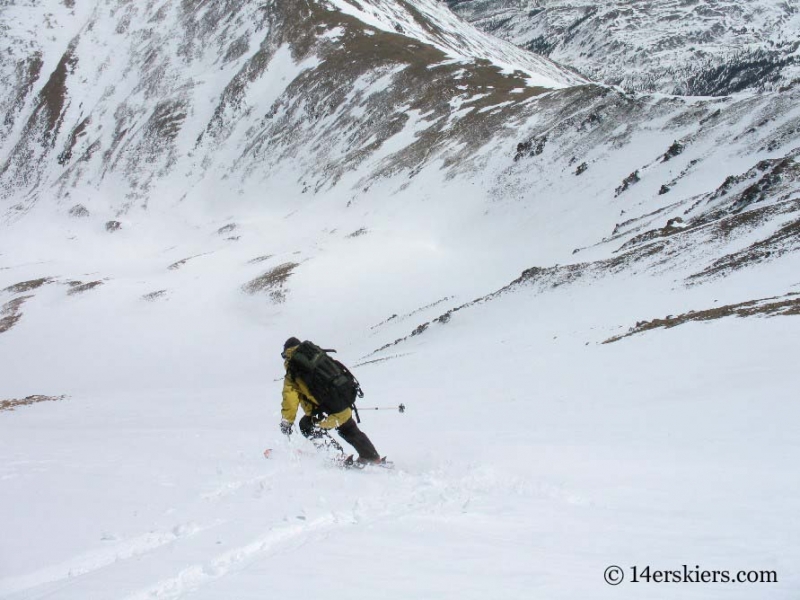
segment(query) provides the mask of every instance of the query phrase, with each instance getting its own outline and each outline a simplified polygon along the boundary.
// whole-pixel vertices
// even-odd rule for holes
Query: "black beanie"
[[[294,337],[290,337],[290,338],[286,340],[283,347],[284,351],[288,349],[289,348],[297,346],[301,344],[301,342],[298,338]]]

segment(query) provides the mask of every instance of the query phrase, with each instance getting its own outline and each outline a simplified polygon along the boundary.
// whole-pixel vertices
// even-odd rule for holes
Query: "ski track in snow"
[[[179,598],[208,583],[223,577],[233,570],[241,568],[253,560],[274,551],[279,547],[293,541],[296,542],[306,540],[314,535],[336,527],[339,523],[334,515],[328,515],[314,520],[306,524],[271,531],[248,544],[222,553],[206,562],[192,565],[182,570],[173,577],[158,582],[148,588],[124,597],[124,600],[145,600],[153,598],[166,599]]]
[[[42,585],[71,579],[90,574],[118,562],[139,557],[184,538],[188,538],[212,526],[210,525],[202,526],[193,524],[177,525],[170,531],[154,531],[117,543],[113,547],[99,551],[88,552],[72,559],[22,576],[0,580],[0,596],[25,591]]]
[[[173,599],[191,596],[194,591],[243,569],[263,558],[293,550],[326,539],[333,532],[355,527],[367,528],[380,522],[397,521],[410,517],[444,517],[467,513],[484,500],[491,503],[499,496],[524,496],[570,504],[586,504],[586,499],[552,484],[535,484],[499,473],[485,466],[447,464],[415,474],[401,468],[363,472],[337,469],[315,455],[289,456],[289,461],[272,458],[268,463],[274,470],[267,474],[227,482],[199,495],[198,506],[211,504],[215,518],[202,524],[192,522],[177,525],[169,530],[149,532],[117,543],[112,547],[79,555],[72,559],[22,576],[0,580],[0,596],[27,599],[51,597],[56,589],[85,584],[86,579],[108,567],[130,562],[130,568],[137,569],[145,558],[157,560],[156,553],[169,546],[170,564],[184,563],[180,569],[133,592],[114,595],[124,600]],[[289,517],[276,514],[274,523],[254,538],[217,553],[210,552],[200,561],[174,557],[196,555],[198,543],[189,540],[212,530],[224,538],[222,529],[235,523],[236,519],[223,518],[226,509],[237,510],[237,501],[243,498],[271,499],[267,494],[277,482],[281,487],[280,504],[296,505],[298,524],[285,524]],[[337,497],[334,508],[310,519],[305,517],[307,498],[298,497],[305,491],[293,478],[319,477],[326,489],[347,488],[350,482],[360,495]],[[178,514],[192,514],[194,506]],[[267,502],[260,507],[267,513],[270,507]],[[241,520],[256,520],[251,516],[241,516]],[[352,481],[336,481],[353,477]]]
[[[420,514],[466,512],[475,498],[492,490],[504,490],[499,480],[488,473],[472,473],[451,482],[436,472],[412,475],[402,469],[392,472],[351,473],[357,477],[388,476],[405,485],[402,494],[398,494],[396,488],[373,497],[358,497],[350,510],[330,512],[302,524],[272,529],[246,544],[221,553],[206,561],[186,567],[173,576],[159,581],[151,586],[124,597],[124,600],[145,600],[150,599],[169,600],[187,596],[199,588],[244,568],[262,558],[313,543],[328,536],[332,531],[354,527],[365,527],[386,520],[396,520]],[[552,486],[546,486],[539,490],[543,495],[570,503],[582,503],[583,499]],[[258,485],[264,478],[232,483],[222,487],[212,495],[217,498],[246,489],[252,484]],[[513,481],[509,487],[517,493],[532,493],[532,487]],[[341,474],[346,477],[351,471]]]

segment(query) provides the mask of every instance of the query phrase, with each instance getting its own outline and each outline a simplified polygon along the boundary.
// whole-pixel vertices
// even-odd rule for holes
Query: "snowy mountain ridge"
[[[336,189],[347,196],[348,204],[367,202],[373,185],[387,186],[392,194],[402,193],[419,172],[443,165],[448,180],[482,172],[482,188],[501,205],[563,192],[596,196],[617,206],[618,220],[606,209],[590,235],[571,239],[572,249],[595,245],[613,229],[614,239],[626,243],[617,224],[670,210],[676,217],[678,205],[695,212],[703,195],[715,194],[728,178],[741,178],[763,160],[792,156],[797,120],[790,91],[734,100],[685,101],[679,98],[633,97],[582,81],[566,71],[462,25],[438,2],[408,3],[283,3],[260,6],[234,2],[141,7],[61,8],[66,25],[53,28],[53,48],[68,47],[57,61],[55,49],[46,59],[55,70],[37,93],[31,81],[4,94],[8,98],[26,98],[7,121],[13,128],[4,139],[2,176],[6,218],[19,219],[43,197],[58,199],[60,215],[100,212],[108,223],[157,200],[167,212],[177,203],[190,206],[210,195],[239,197],[247,206],[265,195],[296,196]],[[650,131],[661,119],[660,145],[646,160],[618,160],[641,132]],[[593,176],[595,165],[610,164],[610,181]],[[5,8],[22,23],[35,9]],[[564,262],[566,247],[547,260]],[[120,43],[129,44],[130,52],[119,52]],[[759,202],[773,196],[763,189]],[[633,188],[648,173],[648,182]],[[735,204],[737,212],[751,202]]]
[[[796,85],[800,79],[800,11],[793,3],[767,0],[742,3],[730,0],[675,0],[652,2],[617,0],[600,4],[568,0],[449,0],[448,4],[456,13],[485,31],[574,68],[591,79],[630,90],[685,95],[725,95],[746,90],[776,90]]]
[[[71,188],[87,182],[89,188],[115,187],[114,174],[128,183],[128,202],[118,202],[116,210],[145,199],[152,185],[169,175],[198,185],[210,165],[229,155],[228,161],[217,166],[220,178],[233,171],[248,173],[267,161],[286,159],[287,151],[260,152],[265,139],[281,136],[284,148],[302,143],[331,149],[334,159],[316,155],[310,164],[326,164],[324,181],[370,156],[408,119],[400,95],[408,93],[409,74],[399,79],[394,65],[418,63],[434,70],[433,85],[453,85],[443,81],[445,75],[458,79],[459,59],[453,49],[460,43],[475,71],[525,95],[539,85],[559,87],[580,80],[566,71],[468,28],[456,38],[442,27],[459,23],[447,10],[432,2],[413,9],[405,3],[382,4],[380,10],[341,12],[335,4],[279,3],[257,7],[241,2],[188,5],[96,7],[93,12],[61,6],[65,25],[53,25],[52,47],[38,49],[17,60],[17,84],[4,91],[4,105],[10,107],[3,142],[2,186],[5,197],[23,190],[31,203],[40,187],[56,187],[59,197],[68,197]],[[373,106],[350,122],[370,117],[376,124],[350,139],[342,140],[346,117],[331,110],[354,97],[338,95],[349,85],[360,95],[372,96]],[[391,98],[393,116],[377,105],[374,92],[393,79],[396,97]],[[296,128],[325,127],[318,122],[325,117],[338,119],[333,135],[310,131],[298,142]],[[5,7],[10,22],[34,18],[37,8]],[[442,99],[417,98],[418,111],[429,113]],[[492,97],[466,84],[463,99],[480,94],[488,107]],[[343,56],[361,58],[371,52],[376,63],[341,63]],[[504,74],[485,57],[524,70]],[[416,40],[426,45],[418,57],[411,43]],[[181,156],[178,148],[193,146],[191,157]],[[49,65],[53,72],[47,81],[39,73]],[[371,29],[349,13],[384,29]],[[23,39],[11,49],[25,53]],[[426,7],[439,21],[418,12]],[[381,42],[389,52],[372,52]],[[409,29],[412,38],[393,31]]]

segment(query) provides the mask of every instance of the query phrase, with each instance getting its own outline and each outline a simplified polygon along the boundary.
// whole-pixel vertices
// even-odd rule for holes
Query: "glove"
[[[281,433],[285,435],[290,436],[292,432],[293,424],[289,421],[285,419],[282,419],[280,425]]]

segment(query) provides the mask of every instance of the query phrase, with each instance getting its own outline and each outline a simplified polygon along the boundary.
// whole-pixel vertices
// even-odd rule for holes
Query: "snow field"
[[[97,329],[86,333],[95,345],[106,330],[112,343],[83,365],[84,378],[38,363],[25,363],[53,385],[74,382],[67,401],[21,408],[1,416],[3,511],[11,515],[0,543],[0,598],[207,598],[323,594],[336,598],[390,597],[477,598],[500,593],[505,598],[642,597],[675,598],[675,587],[639,583],[610,588],[601,579],[607,565],[646,565],[670,570],[689,563],[712,569],[770,569],[779,573],[778,585],[681,585],[679,598],[790,598],[796,587],[796,464],[800,451],[793,431],[798,409],[790,395],[797,378],[793,355],[798,326],[792,318],[717,321],[651,332],[606,345],[598,343],[637,319],[659,316],[683,296],[657,278],[626,278],[538,294],[524,289],[455,313],[450,322],[370,357],[377,345],[446,310],[447,302],[376,329],[373,315],[363,314],[361,328],[334,340],[328,316],[308,310],[306,337],[294,312],[313,300],[301,285],[290,287],[290,301],[250,321],[251,299],[239,297],[236,310],[222,310],[233,297],[220,293],[203,294],[203,279],[186,278],[182,295],[148,305],[134,318],[117,309],[82,315],[81,302],[93,307],[92,295],[66,304],[54,315],[79,331],[94,319]],[[363,406],[407,404],[407,413],[364,411],[362,427],[397,465],[396,471],[342,472],[314,456],[296,456],[291,449],[309,447],[296,436],[289,446],[278,432],[282,340],[290,334],[336,344],[347,364],[386,358],[354,369],[367,392]],[[95,291],[105,305],[129,306],[133,277]],[[31,310],[26,337],[55,325]],[[416,293],[419,303],[428,291],[393,285],[396,302]],[[64,328],[50,338],[51,352],[67,352]],[[140,348],[149,324],[162,332],[147,351]],[[80,374],[77,356],[88,361],[88,345],[64,361]],[[693,290],[697,304],[710,303],[713,289]],[[392,295],[375,297],[388,312]],[[260,456],[266,446],[277,449],[272,460]],[[216,269],[200,258],[193,269]],[[357,318],[346,307],[341,313],[348,322]]]

